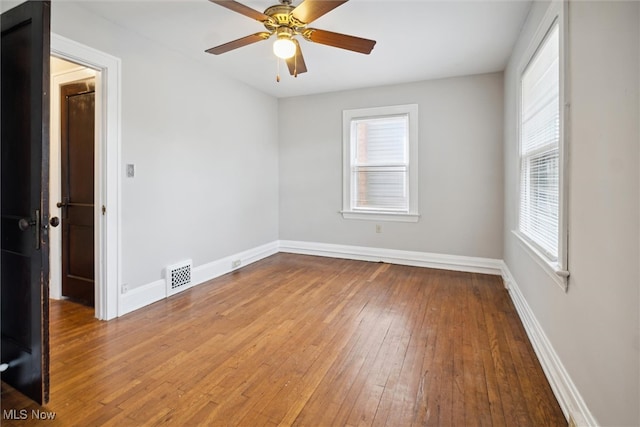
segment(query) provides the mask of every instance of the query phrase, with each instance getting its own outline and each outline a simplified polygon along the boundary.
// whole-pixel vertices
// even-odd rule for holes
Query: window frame
[[[406,104],[402,105],[343,110],[343,200],[341,214],[346,219],[372,220],[381,221],[417,222],[419,218],[418,207],[418,104]],[[407,186],[408,190],[408,210],[375,208],[367,209],[359,209],[352,206],[353,181],[352,176],[353,161],[355,160],[354,149],[352,142],[352,122],[356,120],[371,119],[398,116],[408,116]]]
[[[568,290],[568,213],[569,169],[568,153],[570,108],[569,99],[569,86],[566,80],[568,63],[567,47],[568,43],[566,19],[568,15],[565,10],[567,6],[563,1],[553,0],[548,9],[528,47],[518,70],[517,89],[517,138],[518,144],[517,171],[516,228],[512,232],[518,239],[522,246],[553,280],[557,284],[566,291]],[[559,130],[558,153],[558,251],[557,258],[553,259],[542,247],[520,231],[522,187],[522,88],[523,76],[527,68],[547,39],[556,25],[558,29],[559,45]]]

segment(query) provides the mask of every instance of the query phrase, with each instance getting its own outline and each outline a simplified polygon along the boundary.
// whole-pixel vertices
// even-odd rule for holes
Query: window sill
[[[417,223],[421,215],[413,213],[401,213],[379,212],[351,211],[340,211],[344,219],[366,220],[375,221],[409,222]]]
[[[561,269],[557,262],[552,262],[536,248],[520,233],[516,230],[512,230],[512,234],[516,236],[519,243],[525,250],[543,270],[563,291],[568,292],[568,284],[569,272]]]

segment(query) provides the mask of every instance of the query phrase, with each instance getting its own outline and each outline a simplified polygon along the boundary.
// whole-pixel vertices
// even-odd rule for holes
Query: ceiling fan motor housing
[[[291,29],[293,34],[299,34],[300,32],[306,24],[296,19],[291,13],[296,8],[288,4],[280,4],[269,7],[263,13],[272,19],[263,23],[266,29],[273,32],[283,27]]]

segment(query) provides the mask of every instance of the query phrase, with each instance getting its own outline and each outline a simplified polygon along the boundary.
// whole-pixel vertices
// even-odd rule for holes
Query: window
[[[518,229],[519,236],[560,275],[567,273],[562,271],[565,264],[563,247],[565,231],[562,219],[563,207],[562,174],[563,136],[562,138],[561,54],[560,32],[557,18],[545,35],[540,44],[521,74],[520,87],[521,94],[520,117],[520,185]]]
[[[343,217],[350,219],[364,219],[410,221],[414,222],[418,220],[417,207],[417,104],[353,110],[343,111],[343,148],[344,152],[343,179]]]

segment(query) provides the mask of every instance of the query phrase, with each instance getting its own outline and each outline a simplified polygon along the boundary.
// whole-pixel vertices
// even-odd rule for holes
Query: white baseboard
[[[163,299],[166,297],[166,281],[162,279],[133,289],[121,295],[118,316],[121,316],[134,311]]]
[[[221,259],[193,268],[193,279],[194,285],[200,284],[238,269],[274,254],[278,252],[278,242],[274,241]],[[232,263],[237,260],[241,261],[238,267],[232,267]]]
[[[596,419],[592,415],[575,385],[571,379],[563,364],[543,330],[541,326],[520,290],[506,263],[502,262],[502,276],[517,311],[540,363],[563,412],[568,421],[571,417],[577,426],[598,426]]]
[[[290,253],[369,261],[441,269],[498,275],[502,275],[502,260],[486,258],[450,255],[422,252],[353,246],[296,241],[280,240],[279,245],[279,251]]]
[[[198,285],[274,254],[278,252],[278,241],[269,243],[195,267],[192,270],[192,284],[190,287]],[[133,289],[126,293],[121,295],[120,308],[119,316],[126,314],[161,300],[167,297],[166,286],[165,280],[161,279]],[[232,263],[237,260],[240,260],[240,265],[233,268]]]

